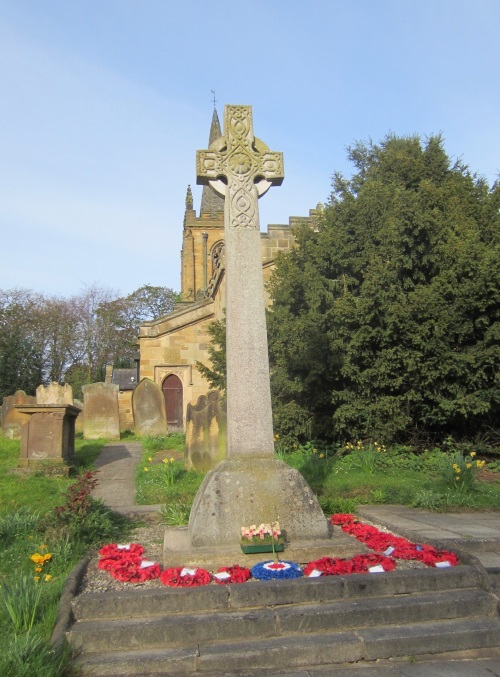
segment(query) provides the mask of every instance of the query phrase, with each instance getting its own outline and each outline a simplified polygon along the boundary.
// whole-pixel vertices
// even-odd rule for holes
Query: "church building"
[[[207,331],[208,324],[222,318],[225,306],[224,251],[224,199],[207,184],[203,189],[199,216],[194,208],[191,189],[188,185],[185,206],[181,260],[181,293],[182,299],[168,315],[146,323],[140,327],[138,336],[140,356],[139,373],[141,378],[149,378],[161,387],[164,395],[169,432],[183,431],[185,427],[187,403],[196,401],[209,390],[209,384],[196,368],[197,361],[210,366],[207,349],[211,339]],[[309,217],[290,217],[288,225],[269,225],[266,232],[261,232],[261,251],[264,282],[269,279],[277,253],[289,251],[294,245],[293,226],[303,222],[312,224],[317,214],[316,210],[310,210]],[[217,113],[214,108],[209,138],[209,146],[222,135]]]

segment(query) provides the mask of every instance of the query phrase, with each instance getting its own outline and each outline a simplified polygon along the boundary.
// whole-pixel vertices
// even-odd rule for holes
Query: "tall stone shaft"
[[[266,192],[271,185],[280,185],[284,177],[282,154],[270,151],[264,143],[254,137],[251,106],[226,106],[224,113],[224,134],[206,151],[197,151],[197,179],[199,183],[208,183],[225,197],[225,237],[227,334],[226,338],[227,376],[228,457],[274,457],[272,416],[264,296],[262,271],[258,198]]]
[[[226,286],[227,415],[228,457],[207,474],[194,500],[189,521],[189,538],[192,546],[237,544],[241,526],[279,520],[283,530],[291,541],[303,541],[329,538],[328,526],[316,498],[300,473],[274,457],[271,401],[258,211],[258,199],[273,185],[279,185],[284,178],[282,154],[272,151],[253,135],[251,106],[226,106],[224,112],[224,135],[211,144],[209,150],[197,151],[197,181],[211,186],[224,197]]]

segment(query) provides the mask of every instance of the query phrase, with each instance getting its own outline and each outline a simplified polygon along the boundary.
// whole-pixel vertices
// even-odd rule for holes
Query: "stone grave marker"
[[[36,404],[36,397],[27,395],[23,390],[17,390],[14,395],[3,398],[3,430],[5,437],[12,439],[21,439],[21,428],[28,422],[29,416],[16,408],[16,405],[25,405]]]
[[[84,407],[83,430],[84,439],[120,439],[119,420],[118,394],[119,388],[117,384],[99,382],[97,383],[84,385],[82,388],[84,399]]]
[[[168,431],[164,399],[162,389],[150,379],[144,378],[139,383],[133,392],[132,397],[132,405],[135,433],[139,435],[166,435]]]
[[[210,391],[207,395],[200,396],[195,406],[188,402],[186,420],[186,439],[185,466],[206,473],[227,457],[227,414],[226,401],[218,391]]]
[[[189,533],[191,546],[226,545],[238,543],[241,526],[278,520],[288,538],[294,542],[327,539],[329,534],[326,520],[316,498],[300,473],[275,458],[274,447],[261,253],[258,200],[272,185],[280,185],[284,177],[282,153],[272,151],[254,135],[251,106],[227,105],[224,110],[224,134],[206,150],[197,152],[197,183],[209,184],[224,197],[226,288],[227,419],[228,457],[206,476],[194,501],[189,522]]]
[[[36,400],[37,404],[71,405],[73,405],[73,394],[71,385],[67,384],[61,385],[56,382],[51,382],[48,386],[40,385],[36,390]]]
[[[83,401],[77,399],[73,399],[73,405],[81,411],[75,421],[75,433],[83,433]]]

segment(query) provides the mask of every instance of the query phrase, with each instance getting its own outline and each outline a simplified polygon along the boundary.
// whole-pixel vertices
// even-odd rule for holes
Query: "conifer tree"
[[[302,226],[297,231],[297,249],[279,259],[269,287],[273,301],[268,324],[270,343],[275,419],[280,432],[294,436],[309,429],[315,435],[332,438],[375,437],[384,441],[405,440],[422,434],[471,436],[498,426],[500,405],[500,185],[491,188],[459,161],[452,164],[438,135],[423,141],[418,137],[402,138],[390,135],[379,144],[357,142],[348,152],[356,170],[350,179],[334,174],[332,195],[315,230]]]

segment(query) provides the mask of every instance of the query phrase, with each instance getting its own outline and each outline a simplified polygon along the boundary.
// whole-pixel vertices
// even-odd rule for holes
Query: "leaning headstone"
[[[84,439],[120,439],[119,422],[118,393],[118,385],[109,383],[101,383],[89,384],[82,386],[84,401],[83,433]]]
[[[185,464],[188,469],[194,469],[198,471],[205,472],[214,468],[227,457],[227,414],[226,401],[218,391],[211,391],[205,396],[200,396],[195,406],[188,402],[186,418],[186,441]]]
[[[67,384],[61,385],[56,382],[51,382],[48,386],[40,385],[36,390],[36,400],[37,404],[71,405],[73,405],[73,394],[71,385]]]
[[[27,395],[23,390],[17,390],[13,396],[4,397],[3,402],[3,432],[6,437],[12,439],[20,439],[22,427],[28,422],[29,416],[16,409],[15,405],[23,405],[36,404],[36,397]]]
[[[133,392],[132,397],[132,404],[135,433],[139,435],[149,435],[154,436],[167,434],[167,422],[164,399],[162,391],[158,385],[148,378],[142,379]]]
[[[284,177],[282,153],[272,151],[261,141],[254,137],[251,107],[227,105],[224,111],[224,134],[206,150],[197,152],[197,181],[209,185],[225,197],[224,206],[226,278],[226,299],[227,411],[228,457],[206,476],[193,504],[189,522],[189,533],[192,546],[222,545],[238,543],[241,526],[278,520],[290,541],[299,541],[327,539],[329,535],[327,522],[316,498],[300,473],[275,458],[274,447],[261,253],[258,200],[272,185],[280,185]]]

